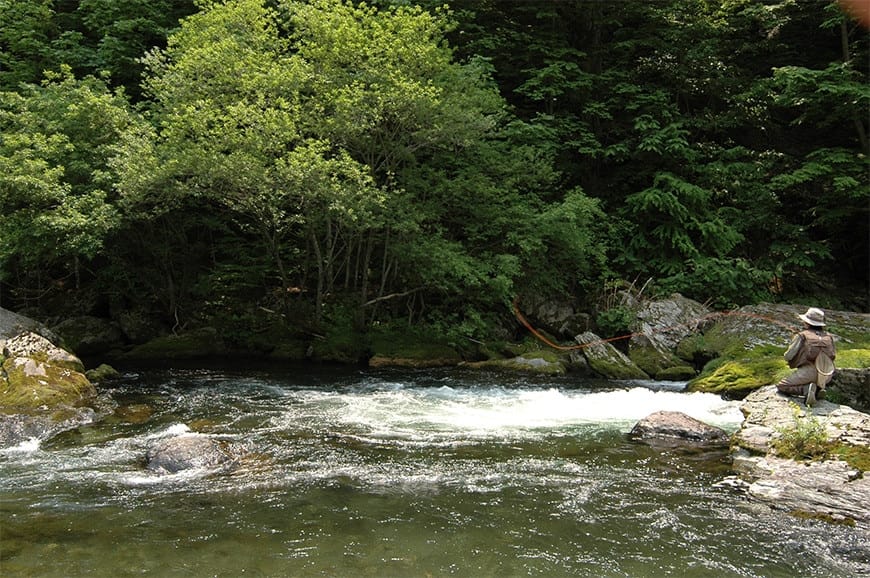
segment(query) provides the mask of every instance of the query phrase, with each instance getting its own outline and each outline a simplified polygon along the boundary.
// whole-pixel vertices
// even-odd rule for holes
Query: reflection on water
[[[687,394],[666,385],[581,382],[568,378],[523,378],[453,371],[409,372],[305,371],[292,372],[149,371],[131,375],[104,393],[105,418],[42,443],[35,439],[0,453],[0,572],[5,576],[445,576],[850,576],[870,573],[870,539],[858,530],[798,519],[748,501],[715,484],[729,474],[725,451],[654,450],[625,436],[637,420],[660,409],[677,410],[733,432],[743,419],[736,404],[708,394]],[[223,440],[239,458],[234,469],[226,472],[194,470],[164,476],[144,469],[145,452],[159,439],[194,433]]]

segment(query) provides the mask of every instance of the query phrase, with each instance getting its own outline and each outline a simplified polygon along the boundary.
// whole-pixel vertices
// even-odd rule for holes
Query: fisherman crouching
[[[804,329],[795,335],[784,355],[789,367],[797,369],[777,384],[778,391],[790,395],[804,397],[806,405],[810,407],[824,397],[825,387],[833,374],[836,351],[832,336],[825,331],[825,314],[821,309],[810,307],[806,313],[798,316],[804,323]]]

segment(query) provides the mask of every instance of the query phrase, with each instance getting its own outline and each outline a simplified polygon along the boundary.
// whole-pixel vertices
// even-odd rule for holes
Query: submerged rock
[[[633,437],[646,440],[653,439],[666,439],[708,444],[728,444],[728,434],[720,428],[709,425],[681,412],[669,411],[658,411],[639,421],[633,428],[629,434]]]
[[[146,458],[147,469],[155,472],[166,473],[175,473],[190,469],[212,469],[225,467],[231,465],[234,459],[226,444],[207,436],[196,434],[190,434],[168,438],[160,441],[148,450]]]

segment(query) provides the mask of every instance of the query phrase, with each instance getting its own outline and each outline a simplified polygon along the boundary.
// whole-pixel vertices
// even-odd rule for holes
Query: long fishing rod
[[[518,305],[518,297],[513,300],[514,313],[519,322],[524,326],[540,341],[552,348],[562,351],[574,351],[597,345],[644,335],[644,332],[635,332],[582,344],[564,345],[556,344],[536,329],[521,312]],[[706,314],[683,323],[659,329],[659,333],[691,326],[696,326],[710,319],[729,316],[755,318],[784,327],[794,333],[797,329],[796,325],[784,322],[771,317],[758,314],[738,311],[723,311]]]

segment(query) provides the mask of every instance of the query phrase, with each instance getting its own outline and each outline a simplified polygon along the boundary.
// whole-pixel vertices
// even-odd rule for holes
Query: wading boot
[[[808,387],[808,391],[807,391],[805,403],[807,407],[812,407],[816,404],[817,398],[816,400],[816,395],[817,385],[814,383],[810,383]]]

